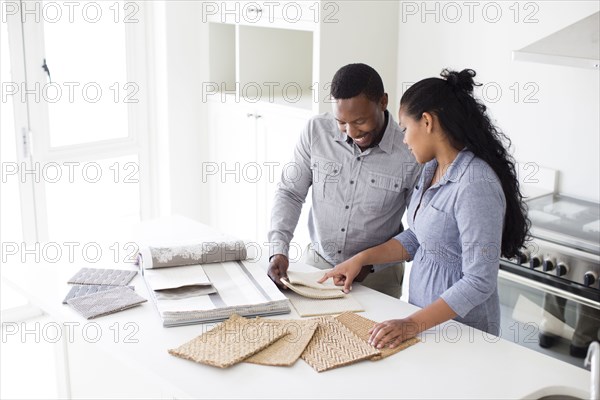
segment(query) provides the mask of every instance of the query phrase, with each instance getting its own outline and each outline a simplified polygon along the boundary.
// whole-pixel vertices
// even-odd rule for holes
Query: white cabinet
[[[247,240],[255,241],[261,244],[267,240],[273,197],[282,172],[293,159],[293,150],[301,132],[311,115],[310,111],[260,103],[256,104],[237,102],[233,96],[224,102],[210,101],[209,106],[209,142],[211,158],[203,168],[203,182],[207,184],[211,199],[211,224],[224,232],[230,233]],[[297,237],[305,242],[307,238],[305,223],[298,228]]]
[[[211,225],[247,240],[266,241],[274,192],[285,164],[292,160],[293,150],[302,129],[310,116],[331,110],[329,95],[330,83],[335,72],[344,64],[361,62],[369,64],[381,74],[387,92],[396,89],[397,44],[399,7],[396,1],[356,1],[203,2],[203,20],[208,26],[208,78],[203,84],[201,92],[209,111],[207,132],[211,157],[207,164],[215,175],[208,176],[203,169],[203,182],[210,182]],[[308,242],[307,217],[310,201],[308,197],[293,240],[302,246]],[[396,113],[395,96],[390,92],[391,112]]]

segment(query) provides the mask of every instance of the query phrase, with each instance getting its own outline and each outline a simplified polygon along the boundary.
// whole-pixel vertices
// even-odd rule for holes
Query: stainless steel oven
[[[499,279],[499,291],[502,315],[501,326],[501,337],[583,368],[583,359],[591,342],[600,340],[600,204],[557,194],[551,194],[528,200],[529,216],[532,222],[532,239],[516,259],[501,260]]]

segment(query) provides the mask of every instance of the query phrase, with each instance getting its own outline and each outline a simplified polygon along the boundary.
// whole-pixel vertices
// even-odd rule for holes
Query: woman
[[[500,313],[497,282],[500,255],[509,258],[515,256],[526,238],[529,226],[516,174],[514,161],[502,143],[510,140],[491,123],[484,105],[473,97],[475,71],[467,69],[460,72],[444,70],[441,75],[445,79],[435,78],[425,79],[411,86],[402,97],[399,112],[400,125],[405,135],[404,142],[411,150],[418,162],[426,164],[419,182],[414,189],[407,216],[410,228],[381,245],[366,250],[338,265],[321,278],[321,283],[330,277],[347,292],[362,266],[402,260],[413,260],[410,282],[409,302],[423,308],[406,318],[386,321],[378,324],[371,330],[370,343],[378,348],[385,346],[394,347],[403,341],[452,318],[458,321],[496,335],[499,331]]]

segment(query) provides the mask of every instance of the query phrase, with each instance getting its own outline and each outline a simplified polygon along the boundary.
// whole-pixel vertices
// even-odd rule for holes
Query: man
[[[421,169],[403,141],[403,134],[387,109],[388,97],[379,74],[370,66],[363,64],[349,64],[337,71],[332,82],[333,114],[327,113],[312,118],[303,131],[294,153],[295,170],[300,173],[287,177],[283,175],[277,191],[272,211],[269,238],[271,246],[268,274],[275,283],[282,287],[280,279],[286,276],[289,264],[288,251],[308,190],[312,185],[312,206],[309,217],[309,231],[312,243],[304,257],[304,262],[322,269],[328,269],[363,250],[386,241],[403,230],[401,219]],[[400,298],[404,269],[404,264],[365,266],[356,280],[362,281],[364,285],[397,298]]]

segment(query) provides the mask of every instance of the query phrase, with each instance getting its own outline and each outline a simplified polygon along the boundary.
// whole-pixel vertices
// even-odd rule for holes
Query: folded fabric
[[[186,286],[173,289],[166,289],[158,291],[154,291],[153,295],[156,300],[182,300],[187,298],[207,295],[217,293],[217,290],[211,285],[200,285],[196,286],[192,285],[193,286]]]
[[[79,297],[94,293],[101,291],[109,290],[115,288],[115,286],[103,285],[72,285],[70,290],[66,296],[63,300],[62,304],[67,304],[68,300],[72,298]],[[134,290],[134,286],[126,286],[133,290]]]
[[[351,364],[361,360],[367,359],[380,354],[380,351],[370,345],[356,335],[345,326],[334,318],[330,317],[318,317],[319,325],[312,339],[300,357],[318,372],[321,372],[338,367]]]
[[[224,242],[212,242],[208,241],[197,244],[166,247],[149,247],[140,249],[138,257],[138,262],[143,269],[161,268],[188,265],[243,260],[247,259],[247,250],[244,242],[239,240],[233,240]]]
[[[343,297],[330,299],[314,299],[305,297],[290,291],[285,291],[285,295],[301,317],[317,316],[321,315],[338,314],[349,311],[358,312],[365,311],[362,306],[351,294],[347,294]]]
[[[86,318],[90,319],[106,315],[127,309],[135,306],[147,301],[147,300],[140,296],[131,289],[123,286],[118,286],[109,290],[101,291],[87,295],[70,299],[66,302],[71,306],[79,313]]]
[[[372,327],[376,325],[376,322],[354,313],[347,312],[334,317],[349,329],[361,339],[368,342],[371,335],[369,331]],[[401,343],[394,348],[385,347],[379,350],[381,354],[373,357],[370,361],[375,361],[387,357],[407,348],[419,342],[419,338],[411,338]]]
[[[168,350],[169,354],[196,362],[222,368],[226,368],[240,362],[270,345],[287,333],[282,329],[275,330],[270,324],[258,319],[246,319],[234,313],[229,319],[218,325],[210,331],[203,334],[176,348]]]
[[[334,289],[325,289],[315,288],[298,284],[293,284],[289,282],[284,278],[282,278],[281,281],[284,285],[293,291],[305,297],[313,299],[325,299],[340,298],[345,296],[345,294],[342,290],[338,288]]]
[[[294,270],[287,270],[288,280],[291,284],[297,285],[301,285],[317,289],[335,289],[340,291],[341,287],[334,284],[331,278],[322,283],[316,282],[321,279],[327,272],[331,271],[331,269],[307,272],[294,271]]]
[[[276,320],[272,319],[268,320],[261,320],[270,323],[275,329],[284,331],[285,335],[274,343],[263,350],[244,360],[246,362],[263,365],[280,366],[291,366],[298,360],[308,344],[311,340],[318,326],[318,322],[316,319],[302,320]]]
[[[83,268],[67,281],[71,284],[98,285],[124,286],[130,283],[137,273],[138,271],[109,269]]]

